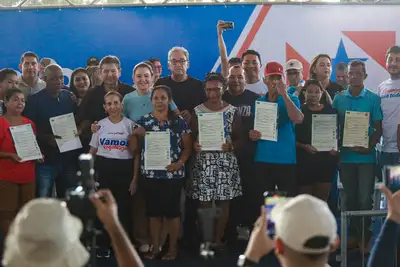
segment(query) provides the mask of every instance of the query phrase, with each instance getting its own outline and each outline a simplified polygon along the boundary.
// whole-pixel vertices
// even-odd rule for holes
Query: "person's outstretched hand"
[[[267,225],[266,210],[264,206],[261,206],[261,213],[255,224],[249,240],[248,246],[247,247],[245,253],[246,258],[255,262],[259,262],[261,258],[271,252],[275,248],[274,242],[269,236],[267,230]]]
[[[380,189],[385,194],[387,202],[388,208],[387,219],[391,220],[395,222],[400,223],[400,191],[395,192],[397,193],[392,193],[386,186],[382,185]]]
[[[110,190],[106,189],[102,190],[100,190],[90,196],[90,199],[96,208],[98,218],[102,221],[106,228],[114,225],[119,222],[118,217],[118,211],[116,202]]]

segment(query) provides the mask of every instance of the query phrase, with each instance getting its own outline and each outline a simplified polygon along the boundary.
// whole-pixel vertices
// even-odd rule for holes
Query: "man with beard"
[[[378,88],[378,94],[381,99],[381,106],[383,113],[383,120],[382,124],[383,132],[383,137],[382,150],[380,158],[380,164],[381,166],[398,164],[400,157],[400,145],[398,142],[398,125],[400,118],[400,46],[394,46],[389,48],[386,55],[386,66],[390,75],[389,79],[381,83]]]
[[[242,65],[245,72],[246,84],[246,89],[255,93],[259,95],[265,95],[267,92],[267,88],[263,81],[263,80],[260,76],[260,70],[262,66],[261,61],[261,56],[257,51],[253,50],[247,50],[241,55]]]
[[[250,229],[255,219],[248,212],[248,208],[251,203],[248,198],[251,194],[251,188],[252,182],[251,180],[254,176],[252,172],[253,168],[253,162],[256,145],[256,143],[247,138],[244,145],[236,150],[236,154],[240,169],[243,192],[243,196],[232,201],[230,215],[231,217],[228,223],[227,230],[229,236],[228,239],[235,240],[235,227],[239,225],[244,227],[238,227],[239,239],[248,239],[250,233]],[[251,91],[245,89],[245,76],[244,69],[240,66],[236,65],[229,69],[228,78],[228,90],[224,92],[223,99],[224,101],[236,107],[241,118],[242,122],[243,136],[248,136],[248,132],[253,128],[254,120],[254,115],[253,113],[255,102],[259,97],[259,95]]]

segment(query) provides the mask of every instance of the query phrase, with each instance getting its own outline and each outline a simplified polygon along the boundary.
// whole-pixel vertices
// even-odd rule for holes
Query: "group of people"
[[[343,185],[346,209],[351,210],[371,210],[376,171],[376,146],[383,136],[382,152],[379,159],[382,165],[396,164],[400,159],[397,127],[400,116],[398,100],[400,86],[400,47],[394,46],[388,49],[386,60],[390,78],[382,83],[375,94],[363,85],[368,73],[364,62],[358,60],[336,66],[337,83],[331,81],[332,61],[329,55],[321,54],[314,57],[309,70],[303,70],[302,64],[294,59],[288,61],[285,69],[277,62],[267,62],[263,76],[260,72],[263,61],[257,51],[247,50],[238,58],[227,59],[223,52],[222,21],[218,26],[222,66],[222,73],[211,72],[201,81],[188,75],[189,53],[184,47],[173,47],[168,53],[168,67],[170,75],[163,77],[160,60],[152,59],[138,63],[132,70],[133,86],[120,82],[121,64],[116,56],[106,56],[101,59],[89,58],[87,68],[78,68],[72,74],[69,87],[65,86],[62,68],[51,59],[41,60],[35,53],[27,52],[22,55],[20,65],[22,75],[18,77],[16,71],[8,68],[0,70],[0,98],[2,106],[0,120],[0,230],[5,233],[21,207],[34,197],[53,197],[55,188],[57,198],[65,198],[68,191],[79,183],[76,177],[78,154],[89,153],[95,157],[96,180],[100,189],[109,188],[116,199],[122,224],[147,259],[157,258],[167,239],[168,248],[162,259],[171,261],[177,257],[182,213],[184,213],[184,241],[191,243],[198,238],[196,209],[216,205],[222,209],[215,226],[214,248],[222,248],[226,240],[235,237],[236,227],[249,230],[258,216],[264,192],[283,191],[288,197],[306,193],[327,202],[338,168]],[[322,153],[312,146],[312,119],[314,114],[337,114],[338,133],[338,148]],[[221,112],[224,116],[225,143],[215,151],[203,151],[199,136],[199,114]],[[369,113],[369,147],[342,147],[343,126],[348,111]],[[84,148],[61,153],[50,124],[51,117],[74,113],[79,138]],[[170,132],[170,164],[163,169],[149,169],[146,165],[146,135],[150,132]],[[44,158],[34,161],[22,161],[18,155],[9,127],[31,124]],[[255,102],[277,103],[277,124],[277,141],[263,140],[261,132],[254,129]],[[368,241],[361,245],[360,221],[351,220],[349,247],[359,246],[363,250],[367,249]],[[110,257],[110,239],[105,233],[99,240],[98,257]],[[303,82],[303,71],[309,71],[309,80]],[[365,229],[366,241],[370,237],[367,223]],[[182,209],[182,196],[185,196],[185,207]]]

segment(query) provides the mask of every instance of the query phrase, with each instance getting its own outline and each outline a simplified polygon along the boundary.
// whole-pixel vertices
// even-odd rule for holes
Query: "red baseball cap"
[[[265,68],[264,75],[266,76],[275,75],[279,75],[284,76],[284,71],[283,67],[280,63],[276,62],[268,62]]]

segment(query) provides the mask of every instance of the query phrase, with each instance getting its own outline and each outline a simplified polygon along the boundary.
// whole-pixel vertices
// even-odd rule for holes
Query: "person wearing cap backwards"
[[[96,57],[91,57],[87,60],[86,65],[87,68],[95,66],[99,66],[100,64],[100,60]]]
[[[288,94],[294,95],[295,96],[299,96],[301,90],[304,84],[303,75],[303,66],[301,62],[295,59],[290,59],[286,64],[286,72],[287,78],[289,85],[288,90]]]
[[[272,209],[272,213],[267,215],[265,207],[261,207],[261,214],[256,222],[244,255],[240,255],[237,266],[240,267],[250,267],[258,263],[261,258],[274,250],[277,257],[282,267],[293,267],[297,266],[306,267],[323,267],[328,266],[328,261],[330,252],[336,250],[339,244],[339,239],[337,235],[337,224],[334,216],[325,202],[319,199],[309,195],[299,195],[299,196],[281,201]],[[268,217],[270,217],[275,226],[275,233],[274,240],[271,239],[267,231]]]
[[[255,172],[258,179],[254,179],[253,190],[253,194],[255,203],[251,206],[255,207],[262,203],[263,191],[274,191],[277,185],[280,191],[284,191],[290,196],[295,195],[297,186],[296,179],[296,142],[295,137],[294,124],[302,123],[304,116],[300,109],[300,103],[298,98],[288,94],[284,82],[284,74],[282,65],[276,62],[271,62],[266,65],[264,81],[268,88],[267,94],[259,98],[258,101],[270,102],[278,104],[278,118],[277,122],[278,140],[274,141],[261,140],[261,132],[252,129],[249,133],[250,140],[257,142],[257,146],[255,156]],[[259,212],[255,211],[256,215]]]

